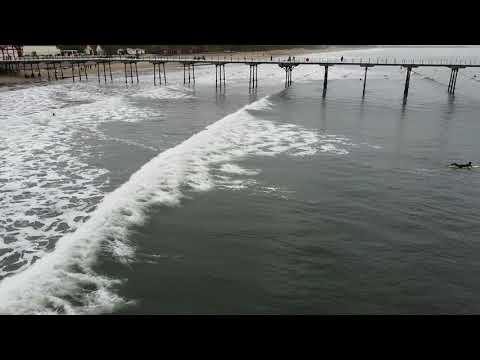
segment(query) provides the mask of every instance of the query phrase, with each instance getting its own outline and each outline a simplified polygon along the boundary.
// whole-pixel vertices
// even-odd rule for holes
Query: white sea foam
[[[212,174],[211,170],[217,168],[237,171],[241,168],[232,163],[251,156],[272,156],[282,153],[293,155],[314,149],[323,139],[314,131],[291,124],[276,123],[260,119],[249,113],[250,109],[261,110],[262,106],[257,102],[221,119],[177,146],[163,152],[147,163],[125,183],[114,191],[108,194],[90,215],[90,219],[72,233],[67,234],[57,241],[55,250],[43,256],[27,269],[3,280],[0,284],[0,313],[93,313],[113,311],[117,307],[128,302],[115,294],[115,286],[120,282],[96,274],[91,267],[97,257],[104,252],[127,264],[132,259],[134,248],[128,241],[129,229],[134,225],[141,225],[146,219],[146,211],[151,205],[177,206],[188,191],[208,191],[217,185],[233,189],[243,188],[255,182],[248,178],[243,182],[225,176],[221,179]],[[268,99],[262,99],[264,108],[270,106]],[[323,140],[336,141],[331,136]],[[331,151],[338,152],[340,148],[334,147]]]
[[[256,175],[261,171],[259,170],[251,170],[245,169],[235,164],[225,163],[227,164],[223,164],[220,168],[220,171],[227,173],[242,175]]]
[[[87,84],[67,85],[57,85],[37,87],[2,93],[0,97],[0,123],[0,230],[0,278],[20,272],[53,249],[58,238],[77,229],[79,225],[85,222],[104,195],[109,182],[107,170],[87,164],[92,147],[87,140],[94,135],[95,139],[115,141],[154,151],[158,149],[131,140],[108,136],[97,130],[99,124],[114,121],[138,122],[158,115],[158,111],[132,106],[130,97],[111,90],[105,95],[104,90]],[[157,93],[164,99],[179,99],[178,89],[156,88],[146,91],[147,97]]]

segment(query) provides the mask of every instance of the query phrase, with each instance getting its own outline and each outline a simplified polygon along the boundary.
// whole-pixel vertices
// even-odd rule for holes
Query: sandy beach
[[[227,59],[231,57],[243,59],[270,58],[271,55],[273,58],[303,55],[314,53],[324,53],[337,51],[359,49],[353,48],[332,46],[327,48],[309,49],[303,48],[281,49],[266,51],[233,52],[229,53],[225,52],[217,52],[199,53],[188,55],[179,55],[182,57],[204,56],[208,59],[211,58]],[[48,83],[48,75],[46,69],[41,69],[39,77],[37,69],[33,70],[35,77],[31,77],[31,70],[27,68],[25,72],[22,70],[16,74],[0,74],[0,87],[13,88],[37,85]],[[90,80],[97,80],[98,71],[96,65],[87,66],[87,74]],[[153,71],[153,65],[146,62],[137,64],[139,74],[147,72]],[[113,63],[111,66],[112,75],[114,73],[124,72],[124,63]],[[165,67],[165,71],[173,71],[182,69],[182,65],[177,63],[167,63]],[[64,79],[72,79],[72,71],[71,67],[65,66],[63,70]],[[61,72],[57,67],[57,76],[61,81]],[[55,81],[53,71],[50,71],[51,81]],[[103,66],[100,66],[100,76],[103,77]],[[75,77],[78,78],[78,70],[75,66]],[[107,66],[107,80],[109,77],[109,71]],[[172,56],[173,59],[178,56]]]

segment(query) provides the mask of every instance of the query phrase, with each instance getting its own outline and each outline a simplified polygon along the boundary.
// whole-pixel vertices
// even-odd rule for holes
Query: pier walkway
[[[290,86],[292,82],[292,70],[298,66],[324,66],[323,94],[326,95],[328,80],[328,69],[333,66],[358,66],[364,68],[363,87],[363,95],[365,91],[368,69],[372,67],[400,67],[406,69],[406,76],[404,88],[404,98],[408,96],[411,72],[413,68],[424,67],[443,67],[451,70],[448,88],[448,93],[455,94],[458,71],[465,68],[480,68],[480,59],[452,58],[441,58],[405,59],[373,57],[365,58],[322,57],[318,58],[297,57],[253,58],[231,56],[205,57],[201,56],[183,57],[162,57],[148,56],[134,57],[116,56],[110,57],[106,56],[50,57],[26,57],[0,60],[0,71],[7,72],[24,72],[26,76],[35,77],[35,71],[41,78],[41,69],[46,70],[48,80],[72,78],[74,83],[76,78],[81,81],[82,77],[88,80],[86,68],[92,65],[96,67],[98,81],[109,79],[113,81],[111,63],[124,63],[125,82],[134,82],[134,73],[139,83],[137,63],[152,63],[154,68],[153,75],[154,84],[158,84],[166,83],[165,63],[175,63],[183,65],[184,73],[184,83],[195,83],[195,66],[216,66],[216,87],[225,86],[225,64],[244,64],[250,66],[249,87],[258,87],[258,65],[277,65],[285,71],[285,87]],[[71,69],[71,76],[64,76],[64,70]]]

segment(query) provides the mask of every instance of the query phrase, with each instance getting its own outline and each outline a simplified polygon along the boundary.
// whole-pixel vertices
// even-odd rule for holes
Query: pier
[[[406,69],[406,75],[403,94],[406,100],[410,85],[410,76],[413,68],[426,67],[441,67],[450,69],[450,77],[447,91],[450,95],[455,93],[458,73],[460,69],[469,68],[480,68],[480,62],[464,59],[449,60],[413,59],[408,60],[404,59],[378,58],[374,59],[352,58],[348,59],[338,58],[298,58],[279,59],[267,58],[234,58],[230,55],[230,59],[217,57],[208,58],[202,57],[161,57],[145,56],[132,58],[119,56],[109,57],[105,56],[57,57],[24,57],[7,60],[0,60],[0,72],[9,73],[17,73],[21,71],[34,78],[36,69],[37,77],[41,77],[41,69],[46,70],[48,81],[58,80],[67,78],[63,70],[71,69],[71,81],[88,81],[87,68],[96,67],[98,82],[107,82],[107,77],[112,83],[113,77],[110,64],[117,63],[124,64],[125,83],[139,82],[137,63],[149,63],[153,65],[153,79],[154,85],[161,85],[167,83],[165,64],[172,63],[183,64],[184,84],[195,84],[195,66],[215,66],[216,71],[215,84],[216,88],[224,88],[226,84],[226,75],[225,65],[232,64],[243,64],[250,67],[249,88],[258,88],[258,66],[265,65],[276,65],[285,71],[285,87],[291,86],[293,82],[293,71],[296,66],[319,66],[324,68],[323,91],[323,96],[327,94],[329,68],[335,66],[358,66],[365,69],[363,79],[363,96],[365,96],[368,69],[374,67],[398,67]]]

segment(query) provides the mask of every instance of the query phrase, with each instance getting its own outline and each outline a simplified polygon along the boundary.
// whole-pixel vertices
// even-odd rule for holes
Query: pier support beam
[[[109,72],[110,74],[111,82],[113,82],[113,78],[111,70],[111,62],[110,61],[108,62],[109,66]]]
[[[215,64],[216,76],[216,88],[222,88],[222,79],[223,81],[223,85],[225,88],[225,64]],[[223,76],[222,74],[223,71]]]
[[[166,84],[166,74],[165,67],[165,63],[162,63],[163,69],[164,81],[165,86]]]
[[[249,88],[258,88],[258,64],[250,64],[250,73],[249,84]]]
[[[323,97],[327,96],[326,95],[328,79],[328,70],[329,66],[325,66],[324,76],[323,91]]]
[[[407,72],[405,84],[404,93],[404,98],[406,99],[408,95],[409,87],[410,78],[411,70],[412,69],[409,65],[407,68]]]
[[[161,73],[161,66],[162,65],[158,64],[158,72],[160,85],[162,84]]]
[[[162,83],[162,65],[163,67],[164,84],[166,85],[166,80],[165,67],[165,63],[163,62],[159,62],[161,63],[153,63],[154,67],[154,85],[156,85],[156,69],[158,65],[158,75],[160,86]],[[185,69],[185,64],[184,66],[184,71]]]
[[[184,84],[186,84],[186,71],[188,68],[188,83],[189,85],[192,81],[195,83],[194,64],[192,63],[183,63],[184,69]],[[163,69],[165,75],[165,67]],[[165,77],[164,75],[164,79],[165,81]],[[162,65],[165,66],[164,64]]]
[[[104,61],[103,63],[104,76],[104,80],[105,84],[107,82],[106,71],[106,65]]]
[[[219,74],[219,87],[222,88],[222,66],[220,63],[217,68],[218,68]]]
[[[287,87],[291,85],[292,81],[292,71],[293,67],[291,65],[287,65],[282,67],[284,68],[286,77],[285,78],[285,87]]]
[[[453,81],[454,70],[452,67],[450,76],[449,81],[449,83],[447,88],[447,92],[450,93],[451,86]]]
[[[448,93],[453,94],[455,93],[456,83],[458,72],[459,69],[457,68],[452,68],[448,89]]]
[[[365,96],[365,89],[366,85],[367,73],[368,68],[366,65],[365,67],[364,80],[363,85],[363,89],[362,96]]]
[[[459,69],[457,68],[455,72],[455,77],[453,83],[452,94],[456,93],[455,92],[457,79]]]

